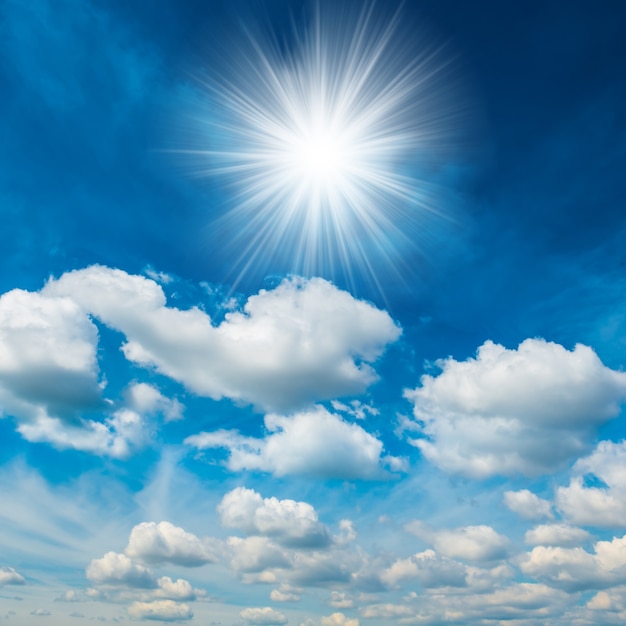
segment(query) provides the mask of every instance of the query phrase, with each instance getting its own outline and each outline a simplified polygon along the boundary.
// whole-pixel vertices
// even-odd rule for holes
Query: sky
[[[402,4],[284,0],[199,1],[6,0],[0,4],[0,250],[0,623],[22,626],[148,621],[231,626],[602,625],[626,622],[626,246],[626,80],[626,5],[616,0],[520,3],[407,0]]]

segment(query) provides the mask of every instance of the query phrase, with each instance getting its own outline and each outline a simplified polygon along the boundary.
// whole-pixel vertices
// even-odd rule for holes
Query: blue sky
[[[291,0],[156,2],[7,1],[0,8],[0,211],[0,504],[0,621],[15,625],[140,621],[235,625],[355,626],[408,624],[551,625],[623,624],[626,618],[625,261],[626,47],[623,3],[405,1],[377,70],[358,93],[363,111],[407,68],[419,68],[404,85],[408,94],[373,127],[381,143],[362,143],[355,153],[334,144],[302,184],[303,164],[282,163],[277,171],[252,160],[251,119],[238,118],[233,93],[255,105],[273,101],[276,91],[260,81],[264,57],[287,85],[302,88],[302,107],[317,96],[307,82],[306,37],[315,32],[315,5]],[[340,52],[365,61],[395,12],[380,3],[359,47],[354,43],[362,11],[355,2],[320,6],[323,50],[337,79],[352,79]],[[346,192],[315,205],[316,192],[344,178],[346,153],[367,173]],[[290,223],[283,198],[304,184]],[[372,173],[405,186],[395,197]],[[266,56],[254,54],[250,34]],[[249,200],[253,182],[262,195]]]

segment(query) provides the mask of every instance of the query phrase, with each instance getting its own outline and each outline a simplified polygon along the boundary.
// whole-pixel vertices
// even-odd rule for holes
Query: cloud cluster
[[[608,541],[597,541],[593,547],[593,552],[589,552],[580,547],[569,548],[548,546],[537,546],[521,560],[520,565],[522,572],[555,587],[569,592],[593,589],[601,589],[621,584],[626,584],[626,536]]]
[[[48,297],[70,298],[105,324],[122,332],[127,337],[123,349],[127,358],[140,365],[154,367],[164,374],[180,382],[197,394],[217,399],[225,397],[269,410],[289,411],[319,400],[359,393],[378,378],[369,364],[379,357],[387,345],[399,338],[400,330],[387,313],[338,289],[323,279],[286,279],[274,290],[263,290],[248,299],[242,310],[228,313],[224,321],[216,326],[205,312],[197,308],[182,310],[167,306],[162,288],[154,280],[105,267],[94,266],[70,272],[48,282],[43,291]]]
[[[626,527],[626,442],[601,441],[591,455],[576,462],[573,469],[573,478],[567,487],[559,487],[556,492],[556,503],[560,511],[573,522],[579,525],[622,528]]]
[[[404,462],[397,457],[383,456],[383,443],[358,425],[344,421],[341,417],[319,406],[287,417],[270,414],[265,417],[265,424],[268,434],[263,438],[244,437],[234,430],[222,430],[201,433],[187,438],[184,442],[199,449],[226,448],[229,452],[227,467],[233,471],[254,470],[271,473],[277,476],[298,475],[330,479],[381,479],[388,475],[385,466],[395,472],[404,467]]]
[[[440,375],[422,375],[420,386],[404,394],[413,403],[415,419],[422,425],[423,437],[410,441],[432,462],[446,471],[482,478],[496,474],[514,474],[535,475],[553,471],[587,450],[601,425],[618,414],[621,402],[626,398],[626,373],[612,370],[605,366],[591,348],[578,344],[571,352],[560,345],[539,339],[527,339],[512,351],[488,340],[479,348],[476,357],[461,362],[451,358],[439,360]]]
[[[2,566],[0,569],[0,586],[7,585],[21,585],[25,584],[25,578],[21,575],[14,569],[12,567]]]
[[[319,522],[317,513],[311,505],[305,502],[297,502],[293,500],[279,500],[275,498],[264,498],[253,490],[239,487],[225,495],[218,507],[223,527],[237,528],[249,535],[260,535],[270,537],[281,545],[308,548],[320,548],[330,545],[331,536],[327,528]]]

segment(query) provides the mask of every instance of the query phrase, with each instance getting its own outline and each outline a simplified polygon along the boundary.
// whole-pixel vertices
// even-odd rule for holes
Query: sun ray
[[[441,97],[442,72],[446,65],[437,49],[416,49],[415,38],[401,27],[401,12],[386,19],[369,3],[351,24],[347,13],[318,7],[307,31],[295,31],[294,40],[279,47],[275,38],[264,40],[249,36],[246,45],[226,70],[211,73],[203,82],[212,104],[204,119],[206,146],[186,151],[202,164],[202,174],[221,177],[232,187],[231,207],[220,220],[219,227],[227,231],[241,253],[236,264],[240,277],[264,259],[279,257],[288,271],[334,276],[338,271],[353,281],[357,275],[365,275],[381,285],[376,273],[391,268],[401,275],[402,252],[420,239],[420,226],[429,214],[438,213],[432,187],[418,176],[418,166],[438,157],[453,109]]]

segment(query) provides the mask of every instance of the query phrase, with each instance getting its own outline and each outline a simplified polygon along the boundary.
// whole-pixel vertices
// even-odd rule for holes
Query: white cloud
[[[134,588],[153,588],[157,586],[153,576],[147,568],[140,564],[134,562],[127,555],[116,553],[111,551],[105,554],[102,558],[92,560],[88,566],[86,572],[87,578],[93,583],[99,585],[122,586],[126,586]]]
[[[331,538],[327,528],[319,522],[317,513],[310,504],[287,499],[265,498],[253,490],[238,487],[225,495],[217,508],[221,516],[222,525],[228,528],[238,528],[249,535],[262,535],[270,537],[282,545],[294,547],[323,547],[329,545]]]
[[[184,443],[202,449],[223,447],[229,449],[230,455],[227,464],[232,471],[253,470],[268,472],[278,476],[301,475],[324,478],[361,479],[380,479],[386,476],[381,465],[393,465],[394,457],[382,457],[383,443],[359,426],[347,422],[320,406],[288,417],[268,414],[265,418],[265,425],[270,434],[262,439],[241,436],[238,432],[222,430],[195,435],[187,438]]]
[[[411,606],[387,603],[379,604],[370,605],[360,609],[360,613],[363,618],[372,619],[392,619],[406,617],[414,615],[414,610],[410,607]]]
[[[190,607],[184,603],[178,603],[171,600],[159,600],[150,602],[133,602],[128,609],[128,613],[131,618],[141,620],[150,620],[171,622],[188,620],[193,617],[193,613]]]
[[[144,522],[137,525],[132,529],[125,552],[129,557],[153,564],[168,562],[177,565],[188,567],[193,567],[216,561],[216,541],[209,539],[201,539],[189,532],[166,521],[158,523],[152,522]]]
[[[248,299],[242,311],[228,313],[221,324],[214,326],[209,316],[198,308],[183,310],[167,307],[164,293],[157,283],[147,278],[100,266],[91,267],[67,273],[47,284],[44,290],[45,295],[69,296],[107,325],[123,332],[128,340],[123,348],[127,359],[144,366],[154,366],[162,373],[181,382],[195,393],[217,399],[226,397],[272,410],[288,411],[321,400],[359,393],[378,378],[370,364],[378,358],[388,344],[396,340],[401,332],[387,313],[338,289],[323,279],[286,279],[272,291],[263,290]]]
[[[193,588],[189,581],[180,578],[174,581],[168,576],[164,576],[157,579],[158,588],[153,593],[154,596],[178,601],[183,600],[192,601],[201,596],[207,595],[203,590]]]
[[[590,553],[579,547],[572,548],[537,546],[520,560],[520,567],[523,573],[532,576],[553,586],[570,592],[588,589],[600,589],[626,583],[626,536],[608,541],[598,541],[594,546],[594,552]]]
[[[568,487],[559,487],[556,492],[556,502],[560,511],[576,524],[592,526],[617,527],[626,527],[626,441],[616,443],[609,441],[601,441],[591,456],[578,460],[573,469],[573,477]],[[599,479],[600,485],[586,485],[584,478],[588,476],[595,480]]]
[[[338,612],[328,616],[322,618],[320,622],[320,626],[359,626],[359,621],[360,620],[346,617],[343,613]]]
[[[98,337],[97,329],[77,304],[69,298],[50,298],[37,293],[14,290],[0,296],[0,385],[10,410],[13,403],[19,408],[21,404],[44,407],[48,412],[73,415],[77,409],[98,407],[100,395],[97,378],[98,372],[96,353]]]
[[[432,462],[446,471],[482,478],[496,474],[517,474],[534,475],[553,471],[588,448],[600,425],[618,414],[620,404],[626,397],[626,373],[606,368],[591,348],[578,344],[572,352],[557,344],[538,339],[527,339],[514,351],[488,341],[480,347],[476,357],[460,362],[448,357],[437,362],[442,371],[438,376],[423,375],[420,387],[405,392],[406,397],[414,403],[414,416],[423,426],[423,437],[410,441]]]
[[[145,414],[158,413],[162,414],[166,422],[174,421],[182,419],[183,415],[183,405],[176,399],[171,399],[162,395],[158,389],[153,386],[146,383],[134,383],[127,389],[127,394],[129,407],[141,414]]]
[[[329,602],[330,606],[339,609],[351,608],[355,605],[353,599],[349,597],[344,593],[336,591],[332,591]]]
[[[504,503],[510,510],[516,513],[525,519],[536,520],[553,517],[551,502],[540,498],[528,490],[524,489],[519,491],[506,491],[504,494]]]
[[[49,610],[41,608],[39,608],[30,612],[30,615],[37,616],[50,616],[51,614]]]
[[[297,587],[292,587],[291,585],[283,584],[277,589],[273,589],[270,594],[270,600],[277,602],[296,602],[300,601],[301,597],[302,589]]]
[[[590,539],[591,535],[583,529],[574,527],[564,523],[556,523],[552,524],[540,525],[526,532],[524,542],[530,545],[565,546],[576,546]]]
[[[446,529],[436,530],[419,521],[415,520],[406,524],[406,530],[432,545],[439,553],[448,557],[477,562],[491,561],[505,558],[508,552],[509,540],[489,526],[484,525],[470,526],[453,529]]]
[[[283,569],[292,567],[289,553],[266,537],[251,537],[245,538],[231,537],[226,540],[231,556],[231,568],[240,573],[258,573],[277,568]],[[275,575],[272,580],[266,582],[275,582]]]
[[[380,579],[387,587],[392,588],[407,580],[417,579],[424,588],[459,587],[467,586],[467,567],[463,564],[439,555],[432,550],[426,550],[405,559],[398,559],[388,568],[381,572]]]
[[[241,611],[240,615],[244,621],[248,624],[256,626],[280,626],[289,622],[284,614],[269,607],[264,607],[262,608],[248,608]]]
[[[5,585],[21,585],[25,584],[25,578],[14,569],[12,567],[2,566],[0,569],[0,586]]]

